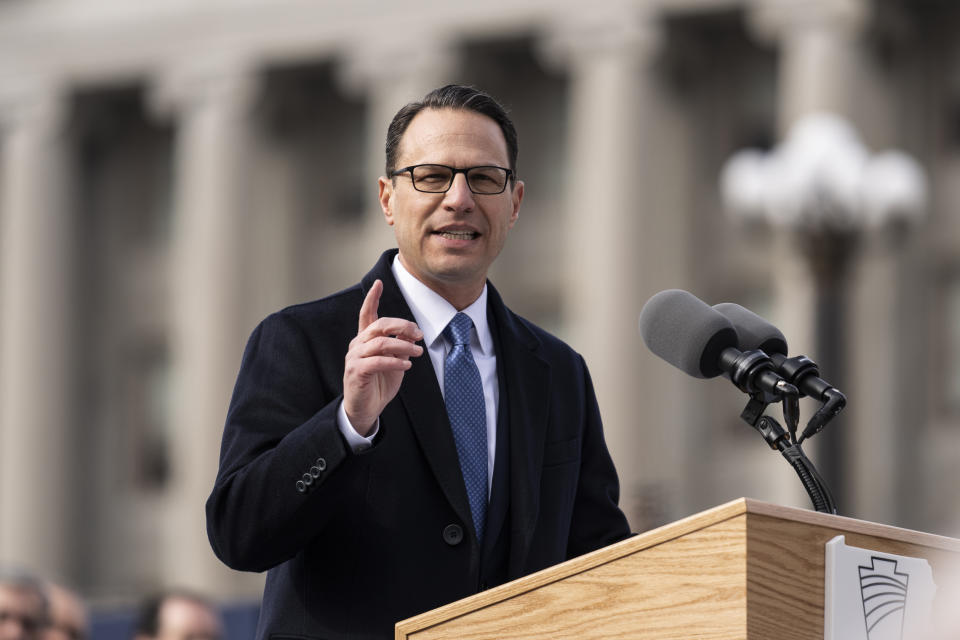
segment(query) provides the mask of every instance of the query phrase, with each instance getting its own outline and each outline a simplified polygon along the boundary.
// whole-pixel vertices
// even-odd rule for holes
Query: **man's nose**
[[[469,210],[473,208],[474,204],[473,194],[468,185],[465,174],[456,174],[450,187],[445,195],[444,202],[446,208],[458,210]]]

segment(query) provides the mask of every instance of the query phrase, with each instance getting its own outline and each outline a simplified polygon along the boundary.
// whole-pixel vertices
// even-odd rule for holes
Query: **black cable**
[[[802,461],[819,487],[826,501],[827,513],[838,514],[838,508],[835,500],[826,483],[821,476],[811,460],[805,454],[801,449]]]
[[[816,511],[826,513],[837,514],[837,508],[833,497],[822,478],[811,461],[807,457],[799,444],[788,445],[784,444],[780,449],[782,455],[789,462],[796,472],[810,497]]]
[[[827,502],[820,487],[810,472],[808,467],[804,464],[802,451],[799,450],[797,445],[790,444],[785,446],[781,449],[781,453],[794,469],[811,499],[811,500],[816,511],[820,512],[829,513],[829,508]]]

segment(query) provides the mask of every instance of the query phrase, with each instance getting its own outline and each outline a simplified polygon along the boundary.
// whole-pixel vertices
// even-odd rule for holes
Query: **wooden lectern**
[[[837,535],[845,535],[847,544],[883,552],[928,559],[936,577],[948,575],[960,568],[960,540],[793,508],[782,507],[742,498],[401,622],[396,625],[396,639],[518,640],[603,639],[735,639],[792,640],[824,638],[824,544]],[[957,594],[941,583],[934,608],[960,607]]]

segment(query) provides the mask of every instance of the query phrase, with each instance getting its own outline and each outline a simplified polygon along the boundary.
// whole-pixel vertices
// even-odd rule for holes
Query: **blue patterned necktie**
[[[463,313],[457,313],[444,330],[444,334],[453,346],[446,357],[444,367],[444,399],[455,442],[461,468],[466,488],[478,541],[482,540],[486,516],[488,476],[488,457],[485,402],[480,374],[470,348],[470,335],[473,324],[469,316]]]

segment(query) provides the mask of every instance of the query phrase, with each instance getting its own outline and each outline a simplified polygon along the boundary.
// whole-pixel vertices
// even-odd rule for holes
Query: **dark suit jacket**
[[[268,572],[257,638],[392,638],[394,622],[628,537],[628,525],[618,506],[618,480],[605,444],[591,380],[582,358],[564,343],[508,310],[490,285],[487,309],[495,342],[501,393],[494,483],[483,548],[477,543],[454,443],[437,380],[427,353],[413,360],[396,397],[382,412],[375,446],[357,455],[349,451],[337,427],[336,414],[342,395],[344,356],[356,331],[360,306],[375,278],[385,282],[378,315],[414,319],[390,271],[395,250],[386,252],[360,284],[327,298],[288,308],[268,317],[254,331],[247,346],[225,426],[218,477],[207,505],[207,532],[214,551],[230,568]]]

